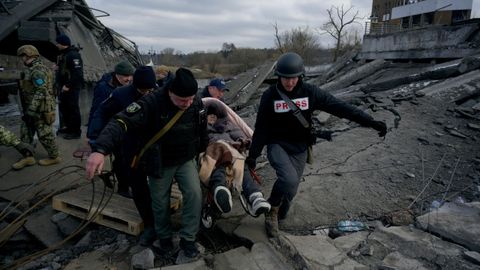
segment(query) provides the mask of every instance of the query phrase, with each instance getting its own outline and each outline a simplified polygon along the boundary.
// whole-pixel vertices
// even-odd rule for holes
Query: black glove
[[[245,163],[249,168],[250,169],[254,170],[256,167],[256,159],[251,157],[247,157],[245,161]]]
[[[33,117],[26,114],[24,115],[23,115],[21,119],[24,121],[27,126],[32,126],[34,123],[34,119]]]
[[[21,153],[24,157],[31,156],[33,156],[34,151],[34,147],[33,149],[32,145],[22,142],[19,143],[19,144],[15,146],[15,149]]]
[[[374,129],[378,131],[378,135],[381,137],[385,137],[385,136],[387,132],[387,127],[385,123],[386,122],[380,121],[374,121],[376,120],[372,121],[370,126]]]

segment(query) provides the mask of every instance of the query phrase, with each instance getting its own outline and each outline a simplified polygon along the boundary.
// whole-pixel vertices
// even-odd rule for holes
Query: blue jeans
[[[152,202],[152,208],[154,215],[156,233],[159,239],[172,238],[170,207],[170,196],[173,179],[175,179],[183,196],[183,201],[181,221],[182,225],[179,234],[181,238],[190,241],[195,241],[198,230],[201,215],[202,199],[202,195],[196,162],[192,159],[180,165],[162,168],[160,174],[160,178],[148,177]]]
[[[242,187],[243,193],[248,201],[250,195],[255,192],[261,192],[260,187],[258,183],[254,180],[249,171],[248,166],[244,165],[244,175],[242,183]],[[214,169],[211,175],[209,185],[212,192],[214,191],[216,187],[220,185],[227,186],[226,175],[226,170],[224,166],[219,166]]]

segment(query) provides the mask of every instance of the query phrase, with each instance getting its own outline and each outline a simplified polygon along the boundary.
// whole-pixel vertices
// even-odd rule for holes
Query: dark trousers
[[[154,220],[152,208],[152,204],[149,187],[147,181],[147,176],[143,168],[134,169],[130,167],[131,156],[125,151],[120,151],[114,154],[115,158],[112,166],[118,182],[118,191],[128,191],[129,186],[131,188],[134,202],[139,213],[144,223],[144,227],[154,227]]]
[[[290,207],[290,204],[297,192],[300,181],[305,167],[307,155],[307,151],[299,153],[287,153],[279,144],[271,144],[267,146],[267,157],[271,165],[276,172],[277,178],[272,189],[269,200],[272,207],[280,207],[279,212],[279,219],[284,219]]]
[[[129,183],[132,190],[133,199],[137,209],[144,223],[144,227],[149,227],[154,228],[154,218],[152,208],[152,201],[149,186],[147,180],[147,176],[144,170],[140,169],[131,169],[131,175]]]
[[[63,124],[67,129],[67,133],[71,133],[80,134],[81,132],[81,118],[79,104],[79,95],[80,89],[71,88],[69,91],[61,92],[59,95],[59,110]]]

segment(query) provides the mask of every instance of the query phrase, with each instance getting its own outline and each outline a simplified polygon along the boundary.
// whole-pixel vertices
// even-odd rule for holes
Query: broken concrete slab
[[[459,245],[443,240],[438,237],[411,226],[385,227],[379,223],[376,230],[368,237],[367,243],[375,247],[374,256],[369,258],[370,265],[380,265],[384,264],[382,261],[389,253],[397,251],[401,253],[403,257],[419,261],[428,269],[436,269],[440,264],[442,269],[475,269],[479,268],[464,258],[463,253],[468,250]],[[381,267],[378,269],[386,269]],[[379,261],[374,260],[379,259]]]
[[[428,96],[446,96],[448,100],[452,101],[456,100],[460,96],[465,95],[465,92],[469,92],[466,89],[464,92],[460,91],[459,93],[453,93],[455,92],[451,89],[460,85],[464,85],[468,83],[480,79],[480,70],[475,70],[468,73],[466,73],[456,77],[448,79],[444,81],[425,88],[417,91]]]
[[[346,253],[335,247],[330,238],[321,235],[305,236],[284,235],[278,239],[284,243],[284,244],[294,248],[288,255],[291,258],[297,257],[301,258],[307,269],[354,269],[357,267],[365,267],[365,266],[349,258]]]
[[[248,71],[243,74],[240,74],[237,79],[226,83],[230,91],[226,92],[224,99],[225,99],[226,104],[233,108],[239,108],[243,106],[257,90],[264,81],[272,71],[276,62],[269,62],[257,68]]]
[[[468,122],[467,127],[473,130],[475,130],[479,131],[480,129],[480,125],[475,124],[471,123],[469,123]]]
[[[247,248],[242,246],[228,251],[227,252],[215,255],[214,269],[244,269],[259,270],[263,270],[256,263],[252,258],[253,258],[250,252]]]
[[[80,220],[72,216],[62,212],[59,212],[52,216],[51,221],[57,225],[59,230],[63,235],[67,236],[71,234],[76,230],[80,227],[78,226],[83,222]]]
[[[335,89],[339,89],[344,88],[349,86],[353,83],[366,77],[385,67],[389,63],[382,59],[377,59],[350,71],[331,82],[322,85],[319,87],[327,91]],[[315,79],[314,82],[315,84]]]
[[[437,237],[428,233],[410,226],[396,226],[388,227],[378,226],[376,231],[371,234],[368,239],[376,241],[380,243],[385,247],[392,250],[401,250],[406,255],[413,258],[421,258],[428,261],[434,259],[438,256],[442,256],[451,258],[454,257],[459,257],[465,249],[458,245],[444,241]]]
[[[295,268],[286,263],[284,258],[270,245],[265,243],[257,243],[252,246],[251,251],[244,247],[239,247],[221,254],[214,255],[214,269],[247,269],[270,270],[274,270],[283,269],[287,270]]]
[[[57,243],[63,240],[64,237],[62,236],[55,223],[50,220],[52,216],[55,212],[50,205],[46,205],[45,207],[34,213],[29,216],[25,225],[25,229],[47,247],[53,247]]]
[[[251,253],[256,263],[261,269],[266,270],[276,270],[281,269],[285,270],[292,269],[294,268],[288,265],[284,261],[285,259],[281,257],[281,256],[271,245],[264,243],[255,243],[251,249]]]
[[[239,226],[235,229],[233,233],[234,235],[243,239],[246,239],[252,243],[264,242],[268,242],[268,238],[265,231],[264,226],[264,217],[263,215],[259,217],[255,218],[249,215],[242,219]]]
[[[462,138],[462,139],[466,139],[469,137],[463,134],[458,131],[451,129],[447,129],[446,131],[451,135],[455,137]]]
[[[385,266],[398,270],[408,270],[412,269],[421,270],[426,270],[429,268],[424,267],[422,263],[420,261],[413,259],[408,258],[404,256],[399,252],[396,251],[389,254],[384,258],[383,263],[385,263],[381,266]]]
[[[473,110],[478,112],[479,110],[480,112],[480,102],[478,102],[473,106],[472,107]]]
[[[132,256],[131,263],[131,268],[134,269],[150,269],[154,267],[154,264],[155,256],[153,252],[150,248],[147,248],[142,251]]]
[[[331,116],[331,114],[321,111],[322,112],[320,112],[314,116],[318,121],[321,124],[326,124],[330,118]]]
[[[474,251],[480,251],[480,225],[480,210],[465,204],[446,203],[441,207],[434,211],[421,216],[417,218],[417,226],[426,231],[434,233],[444,238],[466,247]]]
[[[470,261],[478,265],[480,265],[480,253],[473,251],[466,251],[464,254],[465,258]]]
[[[360,244],[361,243],[366,240],[370,232],[364,231],[360,231],[362,232],[359,232],[348,234],[344,236],[338,237],[333,240],[333,244],[338,248],[347,253],[352,250],[356,249]]]
[[[201,259],[190,263],[179,265],[168,266],[159,268],[153,268],[150,270],[208,270],[212,268],[207,267],[207,266],[204,260]]]
[[[130,269],[130,264],[129,260],[113,261],[110,255],[107,247],[101,247],[91,252],[84,253],[75,259],[71,261],[62,268],[65,270],[80,270],[103,269],[112,269],[125,270]]]

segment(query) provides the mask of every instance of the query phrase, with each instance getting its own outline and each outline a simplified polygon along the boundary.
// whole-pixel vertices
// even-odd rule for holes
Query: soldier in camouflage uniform
[[[20,93],[23,111],[21,130],[21,140],[26,143],[33,144],[33,138],[36,132],[40,142],[46,150],[49,157],[38,161],[39,165],[46,166],[56,164],[61,161],[52,128],[55,118],[55,100],[53,94],[53,78],[52,71],[44,65],[40,59],[38,50],[33,45],[24,45],[17,50],[17,54],[28,68],[25,72],[22,80],[20,80]],[[26,166],[35,164],[35,160],[32,156],[21,159],[13,165],[13,169],[20,169]]]
[[[34,151],[32,146],[21,141],[20,140],[16,135],[2,126],[0,124],[0,145],[9,146],[14,147],[24,158],[33,157],[33,155]],[[31,163],[25,165],[32,165],[36,163],[30,164]]]

